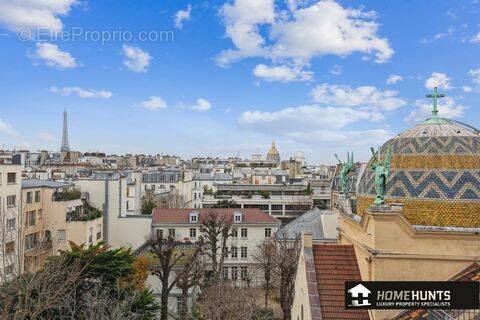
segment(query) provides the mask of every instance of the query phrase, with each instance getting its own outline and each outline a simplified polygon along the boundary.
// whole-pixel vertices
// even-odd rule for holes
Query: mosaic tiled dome
[[[391,173],[387,181],[386,202],[403,203],[405,217],[414,225],[449,227],[480,228],[480,135],[479,130],[464,124],[446,119],[427,119],[426,121],[407,130],[386,142],[381,148],[383,157],[388,147],[392,147],[393,155],[391,163]],[[361,215],[371,205],[376,194],[374,186],[374,175],[369,165],[360,178],[357,196],[357,214]]]

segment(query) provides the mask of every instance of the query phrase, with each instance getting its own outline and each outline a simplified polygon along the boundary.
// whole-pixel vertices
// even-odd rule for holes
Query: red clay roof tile
[[[189,223],[189,214],[192,212],[198,212],[200,221],[209,211],[215,212],[215,214],[227,215],[233,220],[233,214],[236,210],[243,213],[242,223],[266,223],[275,224],[280,222],[277,219],[257,208],[239,209],[234,208],[228,209],[224,208],[202,209],[178,209],[156,208],[153,211],[153,217],[152,222],[153,224],[164,223]]]
[[[368,311],[363,309],[359,310],[351,309],[345,309],[344,304],[344,283],[347,281],[361,281],[361,277],[353,246],[336,244],[313,244],[313,254],[322,315],[322,320],[357,319],[369,319]]]

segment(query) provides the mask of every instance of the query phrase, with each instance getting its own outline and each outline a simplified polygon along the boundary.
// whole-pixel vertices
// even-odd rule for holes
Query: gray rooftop
[[[68,182],[61,182],[48,180],[30,179],[25,179],[23,180],[22,181],[22,188],[38,188],[42,187],[51,188],[64,188],[72,186],[72,183]]]
[[[198,173],[198,172],[193,174],[193,180],[233,180],[233,176],[231,174],[221,173],[212,173],[214,174],[208,173]]]
[[[332,212],[327,210],[322,210],[315,208],[310,210],[284,226],[281,230],[284,232],[286,232],[287,238],[295,238],[297,234],[306,233],[311,233],[314,241],[320,241],[326,239],[323,232],[323,227],[321,217],[321,215],[326,214],[332,214]]]

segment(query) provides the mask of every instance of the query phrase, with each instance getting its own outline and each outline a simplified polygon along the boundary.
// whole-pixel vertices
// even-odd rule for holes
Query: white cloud
[[[342,73],[342,67],[338,65],[334,65],[332,69],[330,71],[331,74],[336,75],[341,75]]]
[[[338,146],[339,143],[345,146],[356,146],[363,145],[380,144],[387,140],[390,136],[387,130],[383,129],[357,130],[346,130],[346,128],[360,121],[374,121],[377,113],[345,107],[323,107],[316,105],[304,105],[306,106],[292,107],[271,112],[257,111],[246,111],[239,117],[238,122],[241,127],[269,135],[281,136],[287,138],[295,143],[299,143],[312,144],[326,146]]]
[[[463,86],[462,88],[465,93],[469,93],[473,91],[471,90],[473,90],[471,86]]]
[[[259,32],[259,25],[269,23],[273,23],[275,19],[274,0],[236,0],[232,3],[227,3],[222,6],[220,13],[224,20],[226,25],[226,36],[231,39],[236,48],[222,52],[216,61],[221,65],[225,65],[242,58],[253,56],[263,56],[268,55],[268,50],[263,48],[265,41]]]
[[[12,138],[16,138],[19,137],[19,134],[12,126],[1,119],[0,120],[0,134],[2,134]]]
[[[480,43],[480,32],[478,33],[471,38],[470,37],[470,42],[476,43]]]
[[[455,32],[456,31],[455,28],[451,27],[444,32],[440,32],[434,35],[433,38],[429,39],[423,39],[419,42],[422,43],[430,43],[440,39],[452,36]]]
[[[449,97],[438,100],[438,116],[444,118],[459,118],[463,116],[465,111],[467,107],[456,103],[453,98]],[[424,101],[426,100],[416,100],[415,103],[416,109],[411,111],[409,115],[404,120],[408,122],[419,121],[425,120],[427,118],[431,117],[432,111],[432,104]]]
[[[472,79],[472,81],[476,84],[480,85],[480,69],[473,69],[469,71],[469,75]]]
[[[60,87],[62,88],[54,86],[50,87],[51,92],[60,94],[66,96],[73,94],[77,95],[80,98],[100,98],[107,99],[111,97],[113,95],[112,92],[104,90],[85,89],[78,87]]]
[[[381,145],[391,137],[391,135],[386,129],[372,129],[374,130],[352,131],[317,130],[310,132],[297,132],[287,133],[286,136],[295,140],[296,141],[306,143],[327,143],[342,144],[350,146],[362,146]]]
[[[253,73],[256,77],[261,78],[265,80],[270,82],[277,81],[283,82],[300,81],[306,81],[312,79],[312,72],[305,71],[301,68],[297,67],[290,67],[285,65],[279,66],[267,66],[263,64],[259,64],[254,68]]]
[[[435,87],[437,87],[445,89],[452,89],[453,87],[451,83],[451,79],[445,74],[443,73],[433,72],[431,76],[425,81],[425,87],[428,89],[432,89]]]
[[[57,68],[63,70],[63,69],[76,68],[77,64],[74,58],[67,52],[61,51],[57,45],[49,43],[36,43],[36,49],[34,57],[42,60],[48,66]]]
[[[378,37],[379,24],[375,22],[375,13],[343,7],[334,1],[330,0],[319,1],[309,5],[297,6],[298,1],[290,1],[290,11],[275,12],[274,0],[237,0],[224,5],[220,11],[226,25],[226,36],[230,38],[234,45],[234,49],[222,51],[217,61],[221,65],[228,64],[242,58],[251,57],[263,57],[268,59],[283,60],[302,66],[307,66],[312,58],[330,54],[344,56],[357,52],[374,55],[376,62],[384,62],[390,59],[394,52],[391,48],[387,39]],[[268,31],[263,34],[259,31],[261,26],[266,26]]]
[[[369,110],[393,110],[405,106],[406,102],[404,99],[397,97],[398,92],[393,90],[388,90],[382,91],[373,86],[361,86],[356,88],[352,88],[346,85],[331,85],[327,83],[320,85],[318,85],[312,90],[311,95],[316,102],[327,105],[349,107],[357,107]]]
[[[135,72],[142,73],[147,72],[152,58],[149,53],[144,51],[137,47],[128,45],[123,45],[123,53],[124,57],[123,64],[130,70]]]
[[[208,101],[202,98],[198,98],[200,99],[197,99],[196,104],[193,105],[189,107],[189,109],[201,112],[209,111],[207,110],[211,109],[211,103]]]
[[[389,76],[386,82],[388,85],[395,84],[401,81],[403,81],[403,77],[399,75],[395,74],[393,74]]]
[[[163,109],[167,107],[167,103],[161,97],[157,96],[150,96],[148,99],[140,103],[140,106],[146,109],[153,110],[159,109]]]
[[[180,10],[177,12],[176,13],[174,17],[175,27],[179,29],[182,29],[183,25],[183,23],[190,20],[191,16],[191,12],[192,8],[190,4],[189,4],[186,10]]]
[[[197,99],[195,104],[191,105],[187,105],[183,103],[181,103],[177,104],[177,107],[181,109],[187,109],[196,111],[200,112],[204,112],[210,110],[211,108],[212,107],[210,102],[205,99],[201,98]]]
[[[57,33],[61,31],[63,27],[63,24],[60,17],[68,14],[72,7],[80,1],[74,0],[2,0],[0,3],[0,23],[13,31],[21,27],[33,29],[38,29],[47,30],[50,32]]]
[[[272,112],[264,111],[247,111],[242,114],[239,119],[239,123],[243,126],[274,132],[295,131],[316,129],[320,127],[328,129],[339,129],[349,124],[362,120],[368,120],[372,118],[371,112],[360,110],[355,110],[351,108],[345,107],[336,108],[332,107],[322,107],[315,105],[305,105],[307,106],[291,107]]]

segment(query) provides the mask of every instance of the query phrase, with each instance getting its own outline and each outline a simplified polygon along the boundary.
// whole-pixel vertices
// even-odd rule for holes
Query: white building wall
[[[22,226],[21,204],[22,202],[21,195],[22,173],[23,165],[8,165],[0,164],[0,283],[4,276],[8,277],[18,273],[20,269],[20,263],[23,259],[20,237],[19,233]],[[8,173],[15,173],[15,182],[11,183],[7,182]],[[10,205],[8,204],[7,200],[9,196],[15,196],[15,203]],[[14,247],[13,252],[7,252],[12,242]]]

